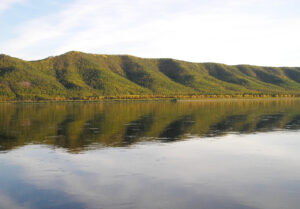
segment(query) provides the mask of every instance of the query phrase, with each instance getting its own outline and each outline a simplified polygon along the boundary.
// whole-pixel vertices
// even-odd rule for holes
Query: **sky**
[[[294,0],[0,0],[0,53],[28,60],[34,60],[57,55],[70,51],[78,51],[101,54],[128,54],[141,57],[152,58],[171,58],[195,62],[215,62],[229,64],[248,64],[270,66],[300,66],[300,0]]]

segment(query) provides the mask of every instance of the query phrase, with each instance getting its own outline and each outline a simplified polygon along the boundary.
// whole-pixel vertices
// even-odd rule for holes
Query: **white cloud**
[[[0,13],[5,10],[12,6],[13,4],[22,2],[23,1],[25,0],[1,0],[0,3]]]
[[[25,22],[17,31],[18,37],[1,44],[6,53],[26,59],[38,59],[46,56],[63,53],[72,50],[76,50],[96,53],[123,54],[129,54],[146,57],[170,57],[192,61],[203,62],[210,61],[231,64],[286,65],[300,65],[298,57],[300,44],[297,40],[300,34],[300,30],[295,26],[300,24],[300,17],[279,18],[269,9],[271,0],[260,1],[256,0],[241,1],[233,0],[225,1],[217,0],[211,1],[155,0],[149,1],[141,0],[137,1],[129,0],[125,1],[121,0],[102,1],[98,0],[78,0],[70,4],[66,5],[65,9],[56,13]],[[270,5],[284,7],[284,1],[277,0]],[[256,12],[251,12],[250,8],[261,8]],[[261,14],[260,10],[266,11]]]

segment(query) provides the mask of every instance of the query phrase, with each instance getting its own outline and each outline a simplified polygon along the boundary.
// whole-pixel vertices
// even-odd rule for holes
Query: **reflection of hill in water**
[[[81,103],[61,104],[0,104],[0,150],[8,150],[31,143],[47,144],[65,148],[73,152],[89,149],[94,146],[128,146],[140,141],[157,140],[168,142],[183,139],[187,135],[208,136],[221,136],[232,132],[243,133],[264,132],[276,129],[285,129],[296,130],[300,129],[300,100],[286,99],[288,100],[260,100],[238,101],[210,101],[180,102],[176,103],[168,102],[142,102],[85,104]]]

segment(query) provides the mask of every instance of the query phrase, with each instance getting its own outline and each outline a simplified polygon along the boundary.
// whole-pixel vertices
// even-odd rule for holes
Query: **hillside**
[[[69,52],[60,56],[52,57],[37,61],[25,61],[5,55],[0,55],[0,100],[30,100],[53,99],[57,100],[72,99],[100,99],[104,97],[146,97],[179,96],[216,95],[282,95],[286,94],[300,96],[300,68],[282,67],[265,67],[245,65],[238,65],[234,66],[212,63],[193,63],[171,59],[146,59],[125,55],[103,55],[89,54],[78,52]]]

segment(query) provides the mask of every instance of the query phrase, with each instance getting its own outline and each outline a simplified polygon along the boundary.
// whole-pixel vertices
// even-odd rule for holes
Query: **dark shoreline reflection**
[[[129,146],[138,142],[150,140],[158,140],[164,142],[170,142],[185,139],[187,135],[206,137],[222,136],[232,132],[243,134],[261,132],[267,132],[275,130],[300,130],[300,100],[295,99],[277,100],[203,101],[183,101],[175,103],[169,102],[138,102],[104,103],[65,103],[43,104],[0,104],[0,151],[7,151],[28,144],[44,144],[64,148],[71,152],[75,152],[91,149],[97,145],[105,147],[109,146],[116,147]]]

